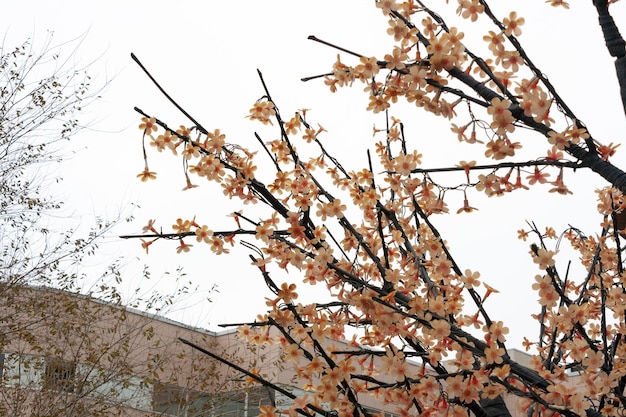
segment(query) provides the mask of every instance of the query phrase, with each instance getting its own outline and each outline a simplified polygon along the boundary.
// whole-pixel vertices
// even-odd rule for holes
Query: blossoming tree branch
[[[157,178],[150,169],[147,146],[182,159],[186,190],[206,180],[220,184],[226,197],[242,201],[241,209],[220,224],[210,224],[206,218],[176,219],[170,233],[151,220],[140,234],[125,237],[139,238],[145,250],[159,240],[177,241],[176,251],[200,250],[204,244],[217,255],[225,254],[240,240],[272,295],[267,301],[268,311],[250,323],[238,325],[242,337],[252,344],[278,344],[308,390],[306,396],[294,399],[290,415],[334,412],[342,416],[371,415],[358,398],[374,390],[383,401],[395,405],[398,415],[511,415],[502,398],[505,394],[519,397],[529,415],[621,415],[626,411],[625,312],[626,290],[622,258],[626,175],[609,161],[618,146],[595,138],[525,51],[520,40],[525,20],[515,12],[497,17],[484,0],[457,0],[456,12],[469,23],[492,24],[483,36],[491,56],[477,56],[459,28],[453,27],[422,1],[379,0],[374,3],[388,23],[395,45],[385,56],[373,57],[313,37],[309,38],[340,52],[329,73],[305,78],[305,82],[320,79],[332,90],[362,84],[369,98],[369,111],[387,114],[387,127],[375,131],[376,141],[367,152],[367,165],[358,171],[345,169],[324,143],[329,133],[302,109],[285,118],[259,71],[262,90],[247,118],[276,129],[279,138],[267,142],[256,133],[260,148],[251,151],[232,141],[219,128],[206,128],[165,92],[166,97],[189,119],[190,126],[172,129],[155,115],[140,109],[145,166],[138,176],[143,182]],[[538,292],[538,336],[525,344],[535,352],[530,366],[522,366],[509,356],[506,343],[507,327],[487,311],[486,301],[495,290],[481,281],[480,273],[459,266],[431,219],[449,213],[448,197],[456,192],[465,202],[455,211],[461,216],[476,210],[468,203],[474,192],[498,197],[539,184],[550,184],[550,193],[569,194],[564,172],[588,168],[606,180],[606,187],[597,191],[601,233],[590,237],[571,227],[560,236],[578,253],[586,273],[575,278],[555,268],[555,251],[548,248],[555,231],[542,232],[533,226],[520,232],[520,239],[534,239],[529,253],[539,270],[532,288]],[[462,161],[451,167],[423,168],[418,145],[404,135],[404,123],[391,115],[399,100],[449,120],[453,136],[481,148],[491,164]],[[621,84],[623,75],[624,43],[610,15],[610,1],[594,0],[594,5]],[[516,161],[516,153],[526,143],[516,140],[521,129],[544,139],[546,154],[532,160]],[[332,301],[304,304],[298,302],[298,291],[315,284],[326,288]],[[250,370],[241,369],[252,381],[272,387],[272,382]],[[579,370],[580,384],[566,384],[566,370]],[[339,351],[332,341],[350,339],[348,351]],[[258,158],[265,158],[271,169],[259,169]],[[549,0],[551,6],[569,7],[563,0]],[[263,416],[277,415],[273,407],[264,407]],[[409,372],[408,360],[423,364]],[[256,245],[240,239],[243,235],[256,238]],[[161,88],[134,55],[148,76]],[[456,181],[448,173],[457,171]]]

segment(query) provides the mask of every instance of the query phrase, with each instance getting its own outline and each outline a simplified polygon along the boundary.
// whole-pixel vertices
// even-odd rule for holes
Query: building
[[[158,415],[183,417],[208,416],[236,416],[255,417],[263,405],[272,405],[286,410],[292,402],[285,395],[257,384],[248,385],[243,375],[180,342],[179,338],[186,339],[247,369],[254,368],[283,389],[296,395],[303,394],[293,372],[281,366],[282,351],[277,347],[251,349],[238,339],[235,330],[218,333],[191,327],[160,317],[83,296],[47,288],[16,287],[4,289],[0,295],[5,301],[0,308],[0,369],[2,380],[0,388],[0,416],[41,416],[56,417],[125,415],[130,416]],[[368,407],[378,410],[374,398],[366,401]]]
[[[180,343],[177,338],[183,337],[209,349],[234,357],[242,348],[232,333],[219,336],[214,333],[182,325],[169,320],[85,297],[46,288],[16,287],[1,289],[0,296],[3,301],[0,307],[0,369],[2,373],[2,385],[0,389],[0,415],[22,416],[39,416],[178,415],[192,416],[217,403],[215,393],[226,393],[240,387],[239,376],[202,354]]]
[[[51,289],[30,287],[6,289],[0,294],[5,301],[0,309],[0,369],[2,380],[0,388],[0,416],[46,416],[50,417],[107,416],[122,415],[127,416],[226,417],[231,416],[256,417],[261,407],[271,405],[284,411],[293,403],[281,390],[300,396],[305,394],[304,385],[293,371],[283,366],[282,351],[278,346],[250,348],[237,337],[234,331],[216,333],[183,325],[167,319],[81,296]],[[236,363],[244,369],[255,369],[281,389],[277,390],[255,384],[247,384],[245,375],[180,342],[180,337]],[[392,416],[393,404],[385,405],[373,396],[359,396],[360,403],[373,411],[386,411],[384,416]],[[514,359],[521,363],[528,362],[528,355],[514,350]],[[515,399],[506,400],[514,410]]]

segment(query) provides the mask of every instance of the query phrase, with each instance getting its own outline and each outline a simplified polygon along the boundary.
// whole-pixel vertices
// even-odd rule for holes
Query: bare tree
[[[117,304],[54,289],[13,286],[0,307],[1,315],[12,319],[3,323],[4,335],[10,339],[0,356],[0,382],[1,414],[14,416],[41,415],[56,417],[134,415],[201,415],[216,407],[216,392],[223,392],[238,386],[232,373],[210,358],[184,350],[178,338],[188,339],[230,358],[235,351],[228,346],[219,345],[214,334],[185,326]]]
[[[111,223],[94,218],[93,229],[82,236],[60,220],[63,204],[50,190],[58,179],[55,166],[64,159],[67,143],[82,127],[78,120],[79,112],[96,98],[101,89],[93,88],[86,68],[75,68],[73,60],[77,41],[55,46],[50,35],[39,49],[26,42],[12,49],[4,45],[0,49],[0,389],[2,415],[45,415],[50,416],[119,415],[121,410],[137,408],[152,411],[153,385],[173,381],[184,387],[193,383],[190,363],[167,364],[170,356],[180,354],[179,344],[174,336],[165,339],[158,331],[159,323],[148,316],[133,313],[123,306],[121,294],[108,283],[121,279],[119,263],[110,264],[95,287],[83,288],[80,267],[87,258],[94,254],[103,235],[110,231]],[[164,297],[156,293],[132,302],[155,311],[171,303],[181,292]],[[209,364],[204,368],[201,361],[196,364],[198,372],[210,373]],[[62,50],[70,48],[74,51],[66,56]],[[203,386],[202,380],[194,386]]]
[[[2,284],[51,284],[74,286],[77,280],[67,275],[68,266],[92,250],[96,237],[109,227],[106,223],[95,224],[91,235],[83,237],[75,236],[72,230],[59,230],[50,226],[50,217],[58,212],[63,203],[46,190],[58,180],[54,172],[63,155],[64,144],[81,128],[77,118],[80,110],[98,95],[91,90],[91,80],[85,69],[71,67],[71,56],[61,56],[60,45],[54,45],[50,35],[40,49],[34,49],[28,41],[12,49],[4,45],[0,50],[0,240],[2,251],[0,266]],[[65,47],[73,47],[69,42]]]

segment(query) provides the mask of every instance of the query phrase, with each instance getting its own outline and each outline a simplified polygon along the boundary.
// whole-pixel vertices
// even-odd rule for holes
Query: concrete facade
[[[285,395],[263,386],[246,384],[245,376],[180,342],[178,338],[184,338],[247,369],[256,368],[266,378],[289,392],[299,396],[305,394],[305,386],[281,359],[282,352],[279,346],[249,348],[233,331],[218,333],[190,327],[159,317],[119,307],[84,297],[48,289],[26,288],[15,292],[0,310],[0,334],[2,382],[0,389],[0,415],[23,416],[103,416],[116,415],[139,416],[158,415],[184,417],[219,416],[257,417],[261,405],[271,405],[287,410],[292,401]],[[363,395],[358,398],[368,409],[386,411],[385,416],[392,416],[393,404],[384,405],[372,395]],[[523,364],[529,360],[528,354],[512,350],[513,359]],[[518,408],[514,399],[507,399],[512,411]],[[421,366],[415,364],[416,373]],[[337,350],[348,350],[345,346]]]

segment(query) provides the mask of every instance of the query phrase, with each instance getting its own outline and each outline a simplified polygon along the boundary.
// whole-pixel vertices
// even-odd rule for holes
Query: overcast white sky
[[[384,125],[383,117],[364,112],[367,101],[360,86],[331,95],[321,81],[299,82],[301,77],[327,72],[335,59],[336,51],[306,39],[310,34],[366,55],[381,55],[390,51],[391,39],[386,34],[387,21],[369,0],[272,1],[162,1],[52,2],[43,0],[11,2],[4,6],[0,21],[6,33],[5,47],[33,37],[37,45],[51,29],[57,42],[86,36],[76,53],[77,66],[89,63],[97,84],[110,80],[101,101],[91,107],[83,120],[90,123],[72,145],[78,154],[63,166],[64,187],[62,193],[75,218],[89,225],[94,216],[111,217],[134,202],[135,223],[120,225],[103,247],[103,258],[123,255],[129,260],[125,286],[150,288],[152,284],[135,280],[144,263],[152,264],[157,277],[182,265],[192,281],[206,289],[217,283],[220,291],[211,304],[191,301],[175,317],[190,324],[214,329],[218,323],[248,321],[264,310],[263,297],[267,295],[261,278],[248,263],[246,249],[238,248],[239,255],[217,258],[201,247],[185,255],[175,255],[175,244],[154,244],[146,257],[137,241],[121,241],[115,235],[138,232],[150,217],[167,227],[178,217],[198,216],[202,223],[232,226],[225,215],[237,208],[224,201],[218,189],[205,186],[181,194],[184,183],[177,159],[151,156],[151,168],[159,173],[159,180],[144,185],[134,177],[142,170],[139,119],[132,106],[137,106],[174,126],[188,123],[151,84],[129,57],[133,51],[175,99],[208,129],[220,128],[230,141],[253,147],[256,125],[244,118],[251,104],[263,94],[256,72],[259,67],[283,115],[301,108],[311,108],[310,117],[328,130],[327,144],[350,159],[344,163],[354,169],[366,164],[365,149],[373,146],[372,124]],[[538,331],[529,315],[538,311],[530,287],[537,272],[528,253],[528,244],[516,240],[517,232],[529,219],[559,230],[572,223],[590,233],[598,232],[594,189],[604,183],[588,173],[565,174],[576,195],[558,198],[542,188],[496,200],[469,197],[480,210],[475,214],[434,218],[462,269],[480,270],[484,280],[502,292],[487,304],[494,317],[502,318],[512,330],[511,341],[518,346],[523,334],[535,337]],[[590,1],[573,0],[570,11],[553,9],[540,0],[499,0],[490,2],[499,16],[516,9],[527,20],[521,39],[531,57],[541,67],[596,138],[604,142],[621,142],[625,125],[612,63],[604,47]],[[417,111],[398,108],[409,140],[424,156],[424,167],[449,166],[483,151],[459,146],[445,123]],[[543,156],[548,147],[540,137],[530,136],[525,143],[533,156]],[[626,4],[618,3],[611,9],[626,33]],[[485,48],[479,36],[466,44],[476,52]],[[626,149],[620,149],[614,161],[626,167]],[[478,34],[492,29],[486,21],[471,30]]]

